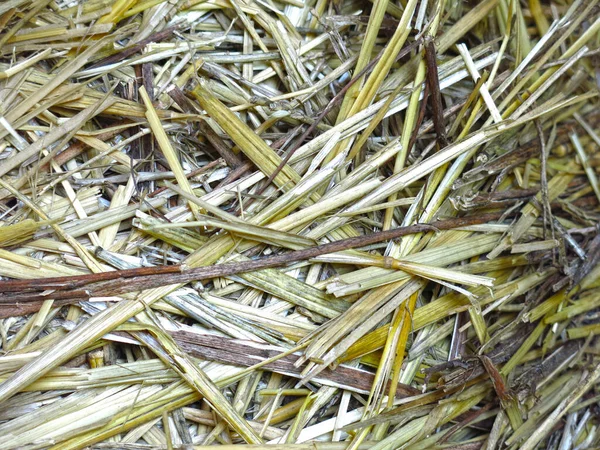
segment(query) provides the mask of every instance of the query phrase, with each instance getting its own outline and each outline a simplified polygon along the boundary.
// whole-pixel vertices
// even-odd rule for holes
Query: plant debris
[[[578,450],[600,447],[600,59],[600,1],[320,0],[6,0],[0,4],[0,450],[273,448],[291,450],[543,449]]]

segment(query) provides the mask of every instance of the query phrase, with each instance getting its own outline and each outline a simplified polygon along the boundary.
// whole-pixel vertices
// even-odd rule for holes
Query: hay
[[[248,448],[344,450],[368,449],[584,449],[600,447],[600,183],[600,115],[598,111],[600,11],[599,0],[543,3],[538,0],[429,1],[175,0],[7,0],[0,5],[0,449],[161,449]]]

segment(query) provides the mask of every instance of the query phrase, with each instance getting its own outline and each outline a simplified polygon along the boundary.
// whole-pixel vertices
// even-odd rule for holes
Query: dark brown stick
[[[427,85],[429,86],[430,96],[433,113],[433,122],[435,131],[437,135],[437,140],[440,148],[445,148],[448,144],[444,122],[444,115],[437,65],[435,46],[433,39],[430,39],[426,41],[425,51],[427,71]]]
[[[325,254],[361,247],[407,235],[425,232],[450,229],[497,220],[501,217],[500,213],[437,221],[433,224],[419,224],[346,239],[261,259],[188,269],[185,265],[162,266],[113,271],[86,275],[27,280],[0,281],[0,304],[13,305],[24,302],[71,298],[86,299],[91,297],[116,295],[169,285],[209,279],[264,269],[278,267],[291,263],[310,259]]]
[[[280,352],[269,345],[251,344],[233,339],[217,336],[205,335],[183,331],[172,331],[171,334],[183,350],[196,357],[206,360],[246,367],[252,366],[260,362],[277,356]],[[335,370],[326,369],[318,375],[314,381],[324,385],[335,386],[343,385],[347,389],[354,392],[366,393],[370,391],[374,378],[374,374],[364,370],[343,365],[339,365]],[[300,356],[294,355],[289,355],[261,367],[264,369],[296,378],[301,378],[303,367],[298,368],[294,364]],[[399,398],[421,394],[418,390],[408,385],[399,382],[397,392]]]

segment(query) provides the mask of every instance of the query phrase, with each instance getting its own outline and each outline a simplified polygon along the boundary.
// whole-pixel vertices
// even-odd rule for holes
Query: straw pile
[[[600,447],[600,218],[599,1],[289,0],[4,0],[0,12],[0,449],[203,449],[209,447],[295,449],[583,449]]]

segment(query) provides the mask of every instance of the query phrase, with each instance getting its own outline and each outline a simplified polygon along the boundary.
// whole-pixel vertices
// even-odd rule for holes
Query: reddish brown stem
[[[419,224],[341,240],[279,255],[254,260],[188,269],[183,265],[164,266],[122,270],[85,275],[28,280],[0,281],[0,304],[13,305],[23,302],[40,301],[50,299],[86,299],[92,297],[118,295],[163,286],[232,275],[252,271],[283,266],[290,263],[306,260],[322,255],[354,248],[358,248],[412,234],[432,231],[453,229],[459,227],[490,222],[501,218],[500,212],[484,215],[444,220],[429,224]]]
[[[441,149],[448,145],[444,123],[444,114],[438,73],[435,46],[433,40],[428,40],[426,44],[425,57],[427,69],[427,85],[429,86],[430,96],[433,113],[433,122],[437,137],[438,144]]]

